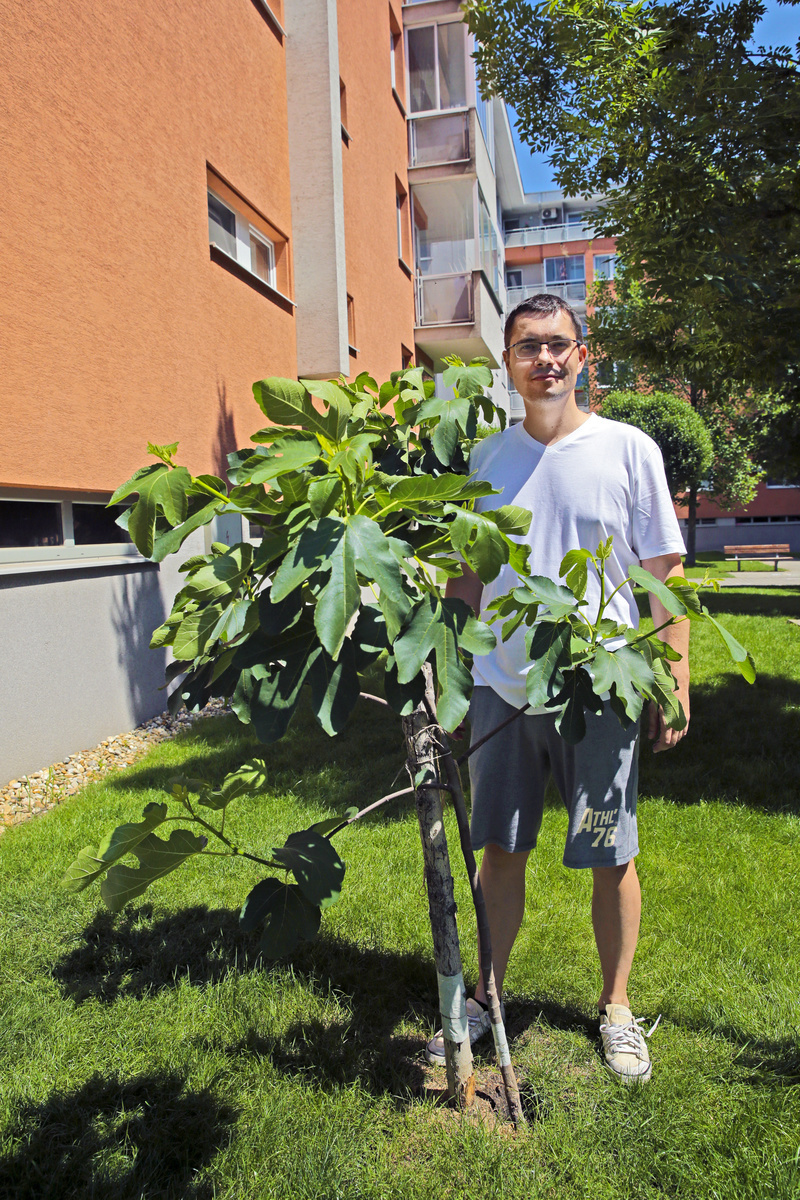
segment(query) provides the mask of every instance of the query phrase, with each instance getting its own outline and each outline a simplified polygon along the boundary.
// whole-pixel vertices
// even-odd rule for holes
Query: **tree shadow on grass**
[[[184,1078],[174,1073],[153,1074],[122,1078],[95,1076],[71,1092],[55,1092],[44,1101],[18,1104],[5,1135],[14,1151],[0,1159],[0,1195],[18,1200],[91,1200],[99,1196],[122,1200],[212,1200],[214,1185],[197,1181],[196,1176],[229,1141],[238,1114],[208,1091],[187,1091]]]
[[[785,1087],[797,1087],[800,1083],[800,1029],[792,1036],[781,1038],[766,1038],[732,1025],[719,1025],[715,1023],[687,1019],[680,1013],[671,1012],[666,1007],[663,1015],[672,1024],[686,1031],[725,1039],[734,1050],[731,1070],[738,1080],[755,1087],[763,1087],[772,1090]]]
[[[740,804],[770,812],[800,813],[800,682],[781,675],[759,674],[753,686],[733,672],[712,685],[701,684],[691,690],[691,726],[685,739],[670,752],[653,755],[644,738],[640,758],[640,794],[665,797],[677,803],[692,804],[702,801]]]
[[[273,795],[291,791],[298,800],[339,813],[351,806],[362,807],[407,784],[400,718],[371,702],[361,701],[343,732],[332,739],[321,729],[307,705],[302,705],[286,735],[275,744],[260,743],[247,726],[243,726],[233,715],[206,719],[174,740],[187,748],[197,744],[198,753],[175,765],[142,764],[109,780],[106,786],[126,792],[154,789],[170,793],[170,781],[178,774],[205,779],[217,786],[224,776],[252,756],[266,761],[268,789]],[[408,802],[394,802],[377,812],[380,820],[403,818],[408,813]]]
[[[248,971],[254,967],[257,958],[258,938],[241,932],[237,913],[226,909],[210,910],[201,904],[154,920],[152,906],[146,904],[116,916],[99,910],[84,930],[80,944],[56,963],[51,973],[64,993],[79,1004],[90,999],[110,1004],[122,997],[140,998],[188,979],[197,987],[218,981],[232,970]]]
[[[292,975],[312,992],[325,998],[334,993],[346,1018],[329,1021],[304,1020],[275,1037],[267,1029],[252,1029],[234,1046],[220,1040],[224,1053],[269,1058],[278,1069],[291,1075],[307,1074],[327,1088],[356,1081],[378,1094],[419,1093],[423,1077],[424,1029],[435,1025],[437,988],[433,961],[418,953],[401,954],[324,937],[300,947],[291,958]],[[185,983],[200,987],[217,982],[230,973],[270,972],[273,965],[258,958],[258,934],[241,934],[236,913],[197,906],[153,920],[150,905],[119,916],[98,912],[84,932],[83,943],[57,962],[51,973],[65,994],[78,1003],[92,998],[108,1004],[124,997],[138,998]],[[395,1029],[406,1020],[420,1028],[419,1036],[394,1036]]]

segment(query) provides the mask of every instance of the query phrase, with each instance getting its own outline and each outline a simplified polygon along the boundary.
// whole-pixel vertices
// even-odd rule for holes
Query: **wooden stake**
[[[471,1107],[475,1094],[475,1082],[466,1011],[466,991],[463,978],[452,876],[444,826],[438,765],[438,741],[436,729],[432,728],[423,702],[409,717],[403,718],[403,728],[415,792],[416,807],[422,843],[444,1041],[449,1097],[461,1108]],[[426,665],[427,689],[433,697],[431,669]]]

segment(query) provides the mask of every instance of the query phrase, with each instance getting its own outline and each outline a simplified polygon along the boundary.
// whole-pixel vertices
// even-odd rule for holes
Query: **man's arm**
[[[472,608],[476,616],[480,616],[480,610],[483,587],[479,577],[466,563],[462,563],[462,576],[457,578],[451,578],[447,581],[445,594],[447,598],[455,598],[463,600]]]
[[[671,748],[683,738],[688,728],[689,716],[689,638],[690,624],[687,619],[660,631],[658,636],[682,656],[680,661],[668,663],[676,680],[676,694],[686,715],[687,726],[681,731],[666,728],[660,711],[654,703],[649,706],[649,718],[648,735],[654,742],[654,753]],[[668,554],[642,560],[642,567],[663,582],[674,576],[683,577],[684,573],[680,555]],[[650,594],[649,598],[651,614],[656,628],[669,620],[671,615],[654,595]]]

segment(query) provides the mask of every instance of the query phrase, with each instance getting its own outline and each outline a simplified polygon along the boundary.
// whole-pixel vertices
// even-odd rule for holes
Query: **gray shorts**
[[[614,866],[626,863],[639,852],[636,811],[638,772],[638,723],[625,730],[607,705],[600,716],[586,712],[587,736],[577,746],[569,746],[555,730],[555,715],[523,715],[486,743],[469,760],[472,801],[471,833],[474,850],[492,843],[511,853],[534,849],[542,821],[545,790],[551,773],[570,816],[563,862],[568,867],[581,868]],[[470,708],[471,736],[473,744],[515,711],[488,686],[475,687]]]

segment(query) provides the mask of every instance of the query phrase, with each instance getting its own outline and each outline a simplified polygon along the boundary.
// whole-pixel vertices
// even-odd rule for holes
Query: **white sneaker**
[[[618,1004],[606,1004],[605,1013],[600,1013],[600,1028],[606,1067],[620,1082],[629,1083],[635,1080],[645,1081],[650,1079],[653,1070],[645,1040],[651,1036],[660,1021],[660,1016],[646,1035],[639,1027],[646,1018],[634,1019],[629,1008]]]
[[[466,1001],[466,1009],[468,1021],[470,1044],[472,1045],[491,1029],[491,1020],[489,1011],[473,998],[469,997]],[[445,1066],[445,1054],[443,1033],[440,1029],[435,1036],[427,1044],[425,1051],[425,1057],[430,1064]],[[501,1013],[505,1022],[505,1006],[501,1004]]]

